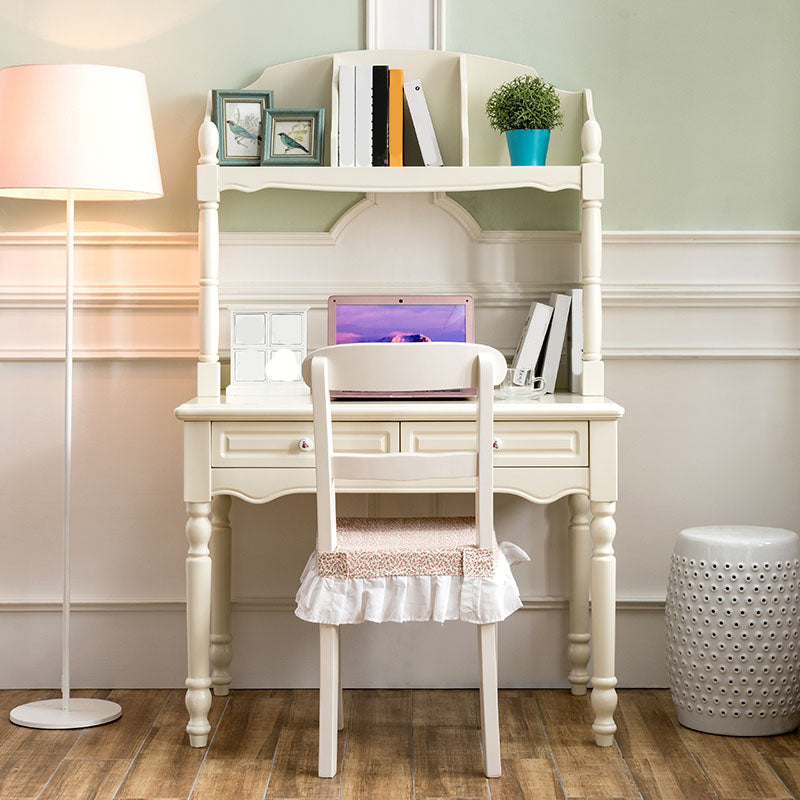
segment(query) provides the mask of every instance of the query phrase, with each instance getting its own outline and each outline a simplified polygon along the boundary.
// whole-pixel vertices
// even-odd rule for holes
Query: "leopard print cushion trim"
[[[474,544],[476,536],[474,518],[460,517],[456,518],[409,518],[391,519],[343,518],[337,521],[337,549],[333,552],[317,552],[317,568],[319,576],[341,579],[399,576],[422,576],[445,575],[472,577],[490,577],[494,576],[495,548],[479,548]]]

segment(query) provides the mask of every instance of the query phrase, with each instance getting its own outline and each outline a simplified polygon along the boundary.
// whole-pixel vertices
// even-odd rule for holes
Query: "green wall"
[[[797,0],[531,0],[449,0],[447,41],[449,48],[531,64],[548,80],[565,89],[593,88],[596,112],[604,133],[603,157],[607,166],[604,220],[606,229],[800,229],[800,193],[795,189],[800,168],[800,104],[798,100],[800,4]],[[143,0],[123,3],[95,0],[0,0],[0,66],[29,62],[85,61],[135,67],[147,74],[166,195],[162,200],[127,204],[81,204],[76,212],[79,230],[126,229],[178,231],[195,230],[194,171],[197,132],[208,88],[234,88],[251,82],[266,65],[318,54],[364,47],[364,0],[307,0],[299,14],[294,5],[268,0]],[[328,228],[356,196],[270,191],[254,196],[226,196],[221,223],[224,230],[320,230]],[[573,192],[541,204],[531,190],[534,205],[519,202],[518,192],[457,196],[486,228],[574,228],[577,224]],[[64,227],[61,204],[4,200],[0,202],[0,230],[17,231]]]
[[[57,62],[89,62],[131,67],[143,71],[147,77],[165,194],[160,200],[131,203],[81,203],[76,207],[76,227],[80,230],[124,229],[129,228],[156,231],[196,231],[195,168],[198,159],[197,132],[202,120],[209,88],[237,88],[251,83],[268,65],[335,51],[358,49],[364,46],[364,0],[306,0],[300,5],[269,0],[63,0],[0,0],[0,67],[18,63]],[[273,191],[260,193],[255,201],[240,196],[222,205],[221,226],[229,230],[323,230],[329,228],[355,197],[323,193],[304,193],[298,198]],[[48,227],[63,229],[64,204],[37,201],[1,200],[0,205],[0,231],[20,231]],[[57,120],[53,120],[53,134],[57,136]]]
[[[603,131],[602,156],[607,168],[604,225],[608,229],[800,229],[800,192],[796,189],[800,167],[800,44],[800,3],[796,0],[529,0],[455,0],[449,4],[447,47],[532,65],[547,80],[564,89],[592,88],[596,115]],[[503,220],[489,210],[486,199],[474,199],[469,207],[485,226],[538,227],[535,220],[519,218],[525,204],[507,204]]]

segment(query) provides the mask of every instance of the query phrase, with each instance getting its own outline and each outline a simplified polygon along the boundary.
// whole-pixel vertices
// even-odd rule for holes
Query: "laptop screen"
[[[472,299],[465,297],[363,297],[351,296],[347,297],[331,297],[329,301],[329,344],[381,342],[468,342],[473,340],[472,309]]]

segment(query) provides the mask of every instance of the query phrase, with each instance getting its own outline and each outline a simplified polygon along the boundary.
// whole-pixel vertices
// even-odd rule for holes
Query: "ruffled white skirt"
[[[311,553],[301,577],[301,584],[296,596],[297,607],[294,614],[309,622],[335,625],[374,622],[438,621],[459,620],[479,624],[499,622],[522,606],[519,590],[510,569],[511,565],[531,560],[523,550],[511,542],[500,542],[493,577],[433,576],[401,576],[343,579],[318,576],[315,553]]]

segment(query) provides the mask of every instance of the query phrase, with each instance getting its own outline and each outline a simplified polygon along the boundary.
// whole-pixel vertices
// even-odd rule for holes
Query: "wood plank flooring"
[[[350,800],[528,800],[787,800],[800,797],[800,733],[753,739],[703,735],[679,726],[667,691],[619,691],[617,744],[610,748],[595,748],[588,725],[592,717],[589,697],[574,697],[562,690],[503,690],[500,695],[503,777],[487,781],[482,774],[476,691],[392,690],[353,690],[345,693],[345,729],[339,736],[339,773],[332,779],[317,778],[317,692],[309,690],[241,690],[213,700],[210,716],[212,735],[209,748],[190,749],[184,730],[186,719],[182,690],[84,691],[75,695],[108,697],[123,705],[123,717],[112,724],[83,731],[38,731],[19,728],[8,722],[8,710],[21,703],[56,696],[52,691],[0,691],[0,800]]]

